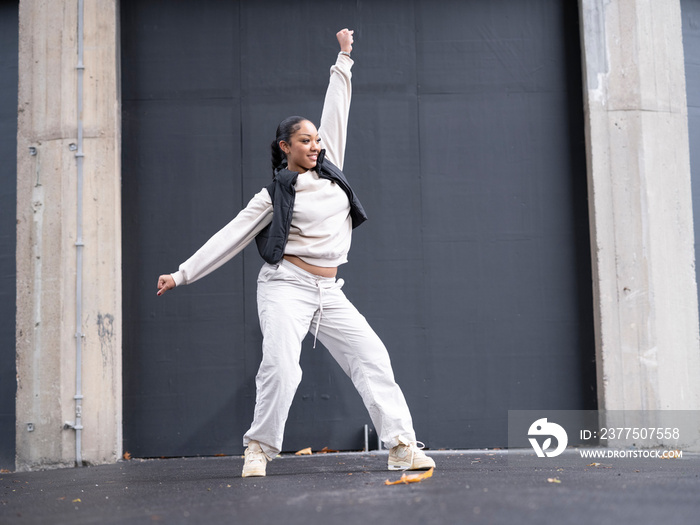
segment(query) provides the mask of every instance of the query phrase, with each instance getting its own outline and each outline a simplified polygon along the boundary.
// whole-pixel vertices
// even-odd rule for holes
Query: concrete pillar
[[[19,95],[17,201],[17,369],[18,376],[16,468],[20,470],[74,465],[76,461],[76,430],[63,428],[65,422],[76,422],[74,395],[76,391],[77,171],[76,166],[78,78],[78,0],[21,0],[20,5],[19,49]],[[122,439],[121,348],[121,214],[120,191],[120,127],[117,0],[88,0],[84,7],[84,158],[82,312],[80,328],[82,343],[82,460],[88,464],[113,462],[121,456]]]
[[[609,410],[700,410],[700,352],[694,260],[694,243],[685,80],[680,5],[680,0],[580,0],[591,237],[597,352],[599,408]]]

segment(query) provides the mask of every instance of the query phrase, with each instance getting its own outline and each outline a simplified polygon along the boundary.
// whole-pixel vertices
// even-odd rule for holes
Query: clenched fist
[[[350,30],[346,28],[339,31],[336,36],[340,45],[340,50],[349,53],[352,51],[353,38],[354,30]]]

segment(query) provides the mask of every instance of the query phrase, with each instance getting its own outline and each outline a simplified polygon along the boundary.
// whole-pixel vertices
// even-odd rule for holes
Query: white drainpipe
[[[82,301],[83,267],[83,160],[83,87],[84,71],[83,56],[84,24],[83,13],[84,9],[83,0],[78,1],[78,54],[77,77],[77,146],[70,149],[76,149],[75,153],[77,168],[77,229],[75,246],[77,259],[76,264],[76,390],[75,397],[75,423],[68,425],[76,431],[75,454],[77,467],[83,466],[81,441],[82,433],[82,344],[84,336],[82,332]]]

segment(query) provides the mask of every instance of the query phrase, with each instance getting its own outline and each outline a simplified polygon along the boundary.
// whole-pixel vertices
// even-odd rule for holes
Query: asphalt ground
[[[700,455],[687,453],[680,459],[583,459],[577,450],[568,450],[556,458],[536,459],[531,451],[429,451],[438,465],[431,477],[420,482],[387,486],[385,480],[397,481],[402,473],[386,470],[387,452],[324,454],[308,456],[282,455],[269,464],[267,478],[240,478],[243,457],[190,458],[122,461],[116,464],[80,468],[0,474],[0,524],[36,524],[294,524],[487,524],[700,524]]]

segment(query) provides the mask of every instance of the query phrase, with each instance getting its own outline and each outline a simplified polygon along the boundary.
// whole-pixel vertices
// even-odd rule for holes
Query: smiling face
[[[280,147],[287,157],[288,167],[289,171],[295,171],[301,173],[305,172],[315,167],[317,162],[318,156],[321,150],[320,139],[315,125],[306,119],[300,123],[300,128],[291,135],[289,142],[283,141],[279,142]]]

